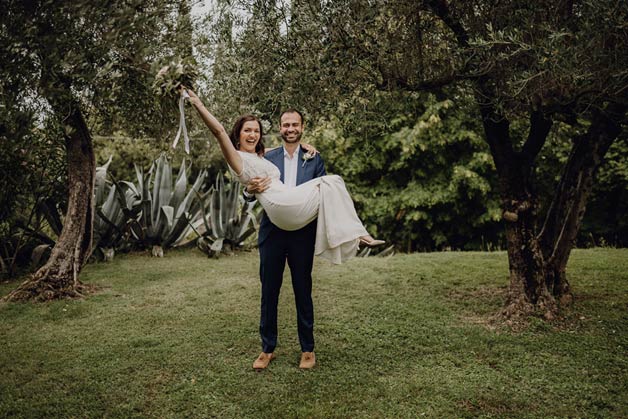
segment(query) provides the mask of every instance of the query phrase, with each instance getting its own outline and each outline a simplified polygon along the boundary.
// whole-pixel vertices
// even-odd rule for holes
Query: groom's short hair
[[[280,122],[281,124],[281,120],[284,114],[289,113],[296,113],[300,116],[302,126],[304,123],[304,117],[302,113],[298,110],[294,108],[288,108],[284,110],[283,110],[280,115]]]

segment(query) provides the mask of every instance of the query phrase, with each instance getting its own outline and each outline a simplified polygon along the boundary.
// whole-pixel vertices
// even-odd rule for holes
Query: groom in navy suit
[[[261,223],[258,238],[260,257],[261,302],[260,331],[263,351],[253,364],[254,369],[265,369],[275,356],[274,351],[277,344],[277,307],[286,261],[290,270],[296,305],[298,332],[302,354],[299,368],[308,369],[315,365],[313,328],[314,318],[312,296],[312,271],[317,221],[315,220],[303,228],[295,231],[285,231],[273,225],[264,212]],[[302,113],[294,109],[290,109],[283,112],[280,117],[280,132],[284,145],[265,153],[265,158],[277,166],[281,173],[281,181],[288,186],[295,186],[326,174],[323,160],[318,153],[311,159],[304,158],[305,152],[300,145],[304,124]],[[252,180],[244,194],[261,193],[270,185],[270,178],[257,178]]]

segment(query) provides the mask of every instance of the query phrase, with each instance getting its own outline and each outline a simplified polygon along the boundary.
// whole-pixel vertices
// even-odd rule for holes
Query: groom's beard
[[[303,133],[299,133],[293,139],[289,139],[286,135],[282,134],[281,135],[283,141],[289,144],[297,143],[301,140],[302,134]]]

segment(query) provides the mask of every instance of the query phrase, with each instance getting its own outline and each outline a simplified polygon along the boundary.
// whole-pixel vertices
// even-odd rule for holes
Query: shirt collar
[[[292,157],[290,155],[284,146],[282,145],[283,152],[284,158],[286,158],[290,159],[294,157],[298,157],[300,150],[300,144],[299,146]]]

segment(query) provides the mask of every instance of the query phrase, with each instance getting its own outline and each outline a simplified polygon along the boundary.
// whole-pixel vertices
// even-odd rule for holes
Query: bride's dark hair
[[[260,138],[256,146],[255,151],[258,155],[263,156],[265,148],[263,141],[264,132],[263,131],[263,127],[260,120],[256,116],[249,114],[242,116],[238,118],[233,127],[230,134],[230,138],[235,148],[238,150],[240,149],[240,133],[244,124],[249,121],[255,121],[258,123],[260,132]]]

